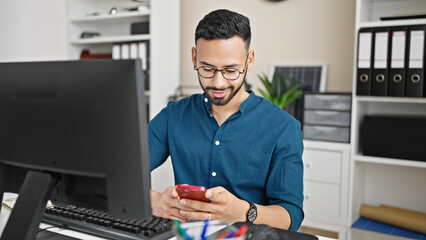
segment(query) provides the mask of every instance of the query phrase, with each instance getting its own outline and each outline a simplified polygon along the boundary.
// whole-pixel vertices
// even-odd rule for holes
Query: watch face
[[[253,208],[249,210],[248,215],[247,217],[249,222],[254,222],[255,218],[256,220],[257,214],[257,210]]]

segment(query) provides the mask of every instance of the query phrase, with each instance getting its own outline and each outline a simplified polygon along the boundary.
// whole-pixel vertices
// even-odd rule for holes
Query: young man
[[[302,208],[303,198],[303,169],[302,158],[303,144],[299,122],[280,108],[266,100],[242,89],[248,71],[252,69],[254,61],[254,53],[250,48],[251,33],[249,19],[243,15],[227,10],[216,10],[205,16],[198,24],[195,35],[195,45],[192,49],[192,61],[204,94],[196,94],[177,102],[169,103],[149,124],[149,138],[151,171],[161,165],[170,154],[172,160],[176,184],[185,184],[203,186],[207,188],[206,197],[212,201],[208,203],[199,201],[179,198],[174,186],[169,187],[162,193],[151,191],[152,205],[154,215],[185,221],[189,218],[198,219],[220,219],[228,222],[247,221],[285,229],[298,230],[304,216]]]

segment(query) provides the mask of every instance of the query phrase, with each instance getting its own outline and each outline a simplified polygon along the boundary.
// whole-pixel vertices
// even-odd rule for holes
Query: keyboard
[[[147,219],[121,219],[111,218],[107,212],[79,207],[73,205],[63,206],[54,205],[46,208],[44,213],[43,222],[55,225],[63,226],[70,229],[110,239],[138,240],[151,239],[155,240],[163,239],[167,239],[174,236],[172,229],[172,222],[171,220],[153,216]]]

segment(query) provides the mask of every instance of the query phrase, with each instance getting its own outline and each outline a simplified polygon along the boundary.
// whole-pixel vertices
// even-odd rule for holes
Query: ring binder
[[[374,53],[373,78],[371,84],[371,95],[380,96],[384,96],[388,95],[388,59],[389,47],[388,49],[389,43],[389,33],[390,29],[387,27],[383,28],[374,28]]]
[[[406,97],[423,97],[424,91],[424,78],[425,40],[425,35],[426,25],[421,25],[419,26],[409,26],[408,29],[409,33],[407,37],[408,37],[408,49],[406,85]]]
[[[358,61],[357,74],[356,95],[371,95],[371,62],[372,56],[373,28],[363,28],[359,30],[358,41]]]
[[[406,54],[406,46],[407,26],[400,26],[391,28],[390,48],[391,52],[390,55],[389,82],[389,96],[401,96],[401,97],[405,95],[406,68],[405,64]]]

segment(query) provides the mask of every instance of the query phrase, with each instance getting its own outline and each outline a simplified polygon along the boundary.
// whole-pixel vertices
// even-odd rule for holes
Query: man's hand
[[[180,216],[183,218],[190,218],[202,220],[210,218],[211,219],[217,219],[225,221],[230,222],[246,221],[246,213],[249,208],[249,204],[245,201],[238,198],[228,191],[222,187],[216,187],[207,190],[206,197],[212,201],[209,203],[199,201],[187,199],[181,199],[180,202],[181,206],[179,208],[184,209],[180,211]]]
[[[182,222],[186,222],[186,217],[181,215],[180,212],[181,205],[179,201],[180,201],[175,186],[171,186],[166,189],[163,193],[159,193],[151,190],[151,203],[153,214],[160,217],[171,219],[179,220]]]

